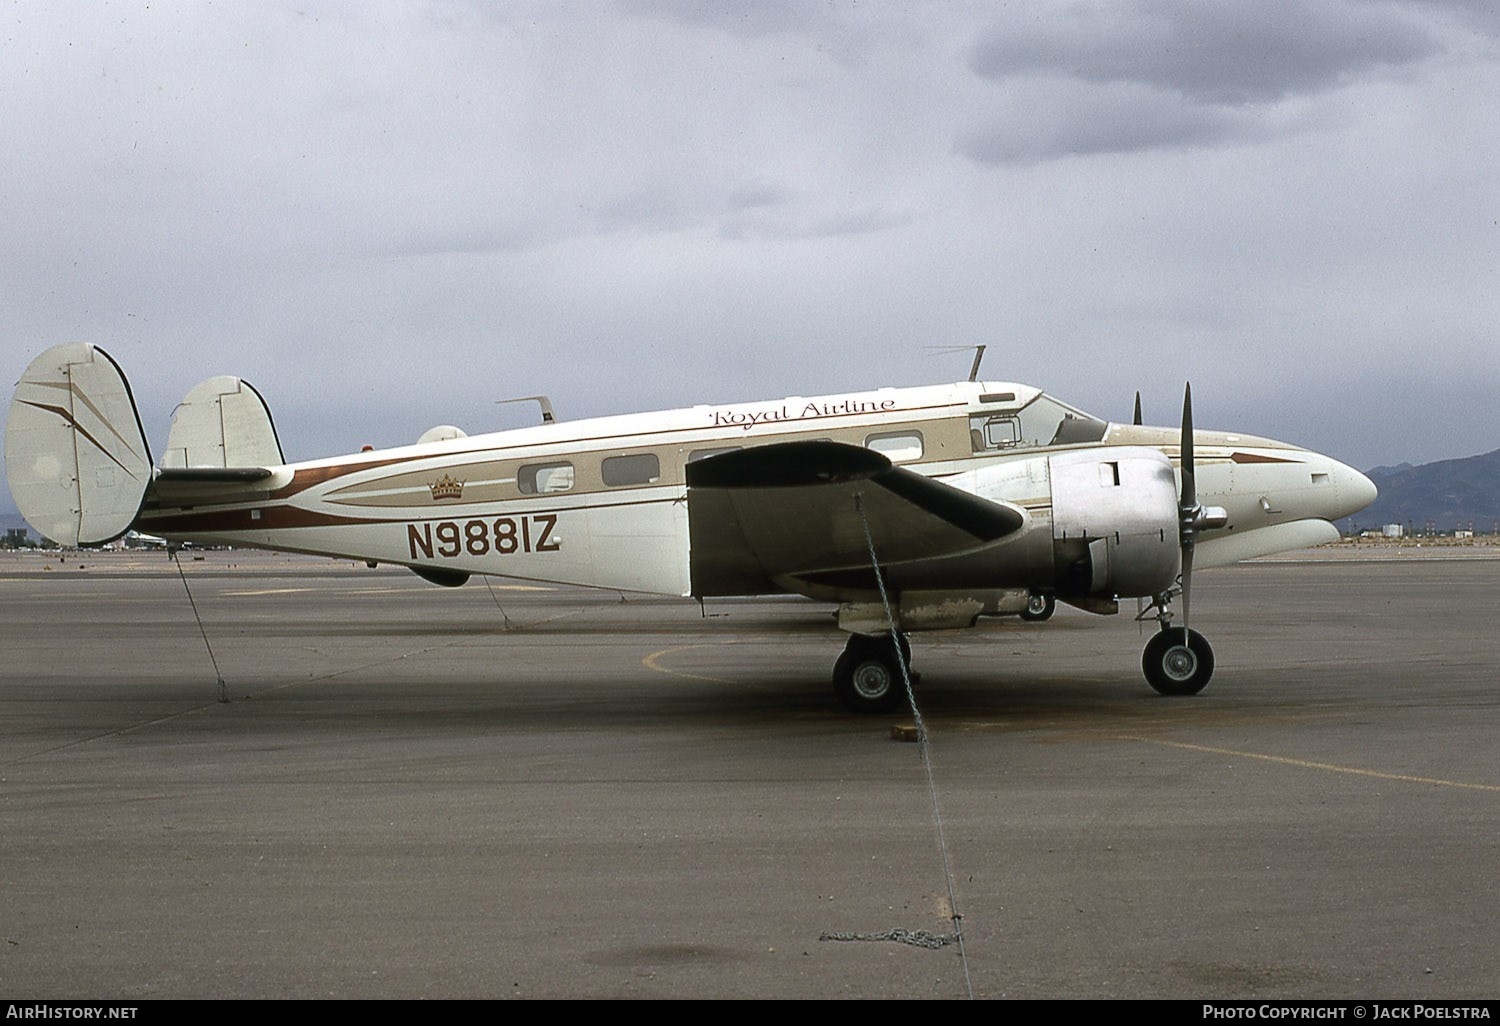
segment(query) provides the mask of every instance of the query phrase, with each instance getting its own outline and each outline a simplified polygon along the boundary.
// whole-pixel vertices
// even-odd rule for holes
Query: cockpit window
[[[1045,445],[1089,444],[1101,441],[1107,429],[1106,423],[1043,394],[1018,410],[975,415],[970,418],[971,445],[974,452],[999,451]]]

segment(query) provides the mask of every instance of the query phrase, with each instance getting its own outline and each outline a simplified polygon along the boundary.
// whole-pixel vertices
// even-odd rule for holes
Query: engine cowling
[[[1052,509],[1053,559],[1057,592],[1064,596],[1141,596],[1158,594],[1171,586],[1181,568],[1177,486],[1171,462],[1157,449],[1138,447],[1114,447],[1063,452],[1048,457]]]

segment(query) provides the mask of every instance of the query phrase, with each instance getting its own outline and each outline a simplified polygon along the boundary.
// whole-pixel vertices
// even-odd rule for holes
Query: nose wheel
[[[1143,653],[1142,664],[1144,675],[1152,688],[1162,695],[1193,695],[1201,691],[1209,681],[1214,671],[1214,655],[1211,647],[1199,632],[1184,628],[1163,627],[1147,644]]]

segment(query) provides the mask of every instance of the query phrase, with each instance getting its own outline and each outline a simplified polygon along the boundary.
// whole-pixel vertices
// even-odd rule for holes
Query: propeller
[[[1191,578],[1196,536],[1201,531],[1225,526],[1228,521],[1228,512],[1220,507],[1204,507],[1197,501],[1191,385],[1187,382],[1184,393],[1180,447],[1181,485],[1179,504],[1179,534],[1181,553],[1182,601],[1184,640],[1188,636]]]
[[[1140,391],[1136,389],[1134,400],[1133,426],[1139,426],[1143,424],[1141,397]],[[1137,612],[1136,620],[1139,626],[1143,617],[1145,606],[1145,597],[1137,597]]]

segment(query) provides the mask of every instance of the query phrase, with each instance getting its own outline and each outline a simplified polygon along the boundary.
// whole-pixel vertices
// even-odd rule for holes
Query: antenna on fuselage
[[[945,355],[974,349],[975,355],[968,378],[968,382],[974,382],[978,380],[978,374],[981,362],[986,349],[986,345],[981,344],[972,347],[964,346],[929,346],[925,348],[935,350],[938,354]]]
[[[534,401],[540,405],[543,424],[555,423],[556,419],[552,405],[549,397],[545,395],[535,395],[496,400],[496,405]]]

